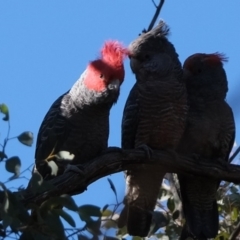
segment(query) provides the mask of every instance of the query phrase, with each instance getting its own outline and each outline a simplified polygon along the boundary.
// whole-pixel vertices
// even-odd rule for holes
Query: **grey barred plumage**
[[[234,142],[235,134],[235,125],[232,111],[228,104],[224,101],[228,90],[226,73],[223,68],[222,59],[222,55],[214,54],[194,54],[187,59],[184,64],[184,68],[186,84],[188,94],[189,110],[186,128],[185,132],[178,148],[178,152],[189,157],[195,157],[197,161],[218,161],[227,162]],[[198,239],[202,240],[215,237],[218,232],[219,221],[218,208],[216,198],[217,192],[220,182],[210,178],[193,176],[187,176],[178,174],[184,213],[186,221],[180,240],[184,240],[189,236],[194,236]]]
[[[184,130],[187,111],[186,93],[184,85],[182,81],[182,72],[181,65],[174,47],[167,39],[169,28],[163,21],[156,28],[140,36],[129,45],[130,65],[137,81],[130,93],[127,100],[124,111],[122,125],[122,147],[127,149],[136,148],[146,145],[153,149],[175,150]],[[126,196],[127,199],[125,208],[129,210],[124,209],[119,220],[119,227],[124,223],[123,218],[126,218],[125,214],[127,211],[127,227],[129,235],[135,235],[143,237],[147,236],[149,231],[153,212],[157,199],[162,180],[165,174],[164,170],[155,166],[141,164],[126,172],[127,191]]]

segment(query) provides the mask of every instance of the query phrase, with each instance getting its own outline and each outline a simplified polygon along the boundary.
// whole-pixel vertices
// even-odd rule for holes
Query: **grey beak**
[[[109,89],[112,90],[118,90],[120,86],[120,81],[117,79],[116,79],[112,81],[111,82],[108,86]]]

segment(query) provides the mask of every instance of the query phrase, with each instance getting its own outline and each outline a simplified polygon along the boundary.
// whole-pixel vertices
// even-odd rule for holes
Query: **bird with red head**
[[[205,161],[216,162],[228,162],[230,152],[234,143],[235,135],[235,126],[233,114],[231,108],[225,100],[228,89],[228,83],[223,64],[227,59],[223,54],[217,53],[206,54],[204,53],[197,53],[187,58],[183,65],[184,77],[187,89],[189,110],[185,132],[181,140],[178,148],[178,152],[187,157],[194,157],[197,162]],[[210,238],[215,238],[218,233],[219,225],[219,218],[217,200],[217,192],[220,182],[219,180],[205,177],[178,174],[184,215],[186,220],[180,239],[184,240],[190,237],[197,239],[206,240]]]
[[[72,166],[86,162],[96,157],[107,148],[109,132],[109,116],[112,105],[117,101],[119,94],[121,85],[124,79],[124,69],[123,60],[127,57],[128,53],[127,49],[119,42],[110,40],[105,42],[101,50],[100,58],[90,61],[85,70],[69,91],[60,96],[52,105],[44,118],[39,130],[37,138],[35,157],[35,161],[36,165],[34,170],[41,174],[44,180],[48,180],[65,172],[66,164],[60,164],[59,155],[62,162],[66,162]]]

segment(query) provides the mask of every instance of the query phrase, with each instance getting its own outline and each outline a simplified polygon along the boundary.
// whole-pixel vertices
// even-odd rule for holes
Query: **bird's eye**
[[[103,79],[104,77],[104,75],[102,74],[100,74],[100,78]]]

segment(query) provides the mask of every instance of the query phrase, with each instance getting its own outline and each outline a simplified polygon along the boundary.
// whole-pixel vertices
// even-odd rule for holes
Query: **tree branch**
[[[153,5],[157,8],[157,6],[154,0],[152,0]]]
[[[153,27],[157,19],[164,4],[165,0],[160,0],[159,4],[157,7],[154,1],[154,4],[156,8],[155,14],[154,15],[151,21],[147,30],[148,31],[150,31]]]
[[[231,157],[230,156],[229,162],[232,162],[236,156],[237,156],[240,151],[240,146],[239,146]]]
[[[235,229],[234,229],[229,238],[229,240],[236,240],[237,236],[238,237],[240,233],[240,221]]]
[[[132,168],[136,168],[138,164],[153,164],[160,165],[166,172],[173,173],[191,174],[192,176],[197,175],[205,177],[210,177],[221,180],[238,183],[240,182],[240,166],[227,163],[222,164],[219,162],[213,163],[205,161],[201,159],[198,161],[194,159],[181,156],[175,157],[170,153],[162,151],[153,151],[151,159],[147,159],[145,151],[139,150],[113,150],[110,147],[108,152],[82,165],[79,165],[80,169],[83,169],[82,174],[70,171],[49,181],[50,183],[54,185],[54,189],[49,190],[42,193],[34,194],[31,189],[25,190],[21,193],[23,199],[22,201],[25,206],[32,202],[39,204],[51,197],[58,196],[62,194],[76,195],[85,191],[90,184],[105,176]]]

